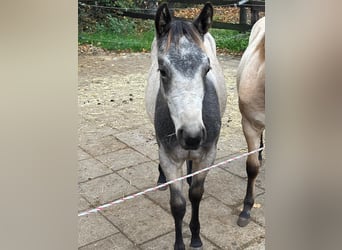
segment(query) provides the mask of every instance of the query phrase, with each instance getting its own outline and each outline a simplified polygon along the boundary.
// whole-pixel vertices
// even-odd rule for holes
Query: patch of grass
[[[217,48],[220,49],[226,50],[229,52],[242,52],[246,49],[248,44],[249,32],[245,33],[240,33],[237,31],[231,30],[215,29],[211,29],[210,32],[215,39]]]
[[[106,31],[99,31],[92,33],[83,33],[79,34],[79,44],[92,44],[98,47],[100,47],[108,50],[123,51],[139,52],[144,51],[150,51],[151,44],[154,36],[154,31],[147,31],[140,33],[123,33],[119,34]]]

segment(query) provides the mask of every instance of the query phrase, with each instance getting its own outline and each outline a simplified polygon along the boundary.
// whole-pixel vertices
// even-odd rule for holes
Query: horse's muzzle
[[[182,147],[183,148],[187,150],[194,150],[198,149],[201,145],[206,139],[206,129],[204,128],[203,127],[195,131],[190,131],[184,127],[181,128],[177,130],[177,137],[178,141]]]

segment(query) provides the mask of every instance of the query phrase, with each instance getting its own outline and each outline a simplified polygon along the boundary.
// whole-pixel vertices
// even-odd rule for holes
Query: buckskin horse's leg
[[[237,224],[242,227],[246,226],[250,220],[250,213],[252,208],[254,204],[254,183],[259,171],[259,168],[261,164],[257,153],[248,156],[246,163],[246,169],[248,178],[246,194],[244,201],[243,211],[240,213],[239,218]],[[252,151],[260,147],[260,140],[263,129],[259,129],[251,125],[249,121],[243,118],[242,123],[243,131],[247,142],[248,148],[248,152]]]

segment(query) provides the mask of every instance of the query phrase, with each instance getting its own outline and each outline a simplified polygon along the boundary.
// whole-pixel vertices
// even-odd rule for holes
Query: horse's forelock
[[[169,50],[171,46],[171,44],[173,44],[177,47],[179,44],[181,37],[185,36],[187,39],[192,41],[196,44],[203,50],[204,50],[204,46],[201,35],[199,33],[195,27],[190,23],[183,21],[181,21],[177,20],[172,22],[167,36],[165,48],[165,52]]]

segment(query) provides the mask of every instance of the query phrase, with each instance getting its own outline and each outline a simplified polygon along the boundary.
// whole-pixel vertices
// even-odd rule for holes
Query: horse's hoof
[[[202,246],[202,242],[200,238],[198,239],[192,239],[190,245],[190,250],[202,250],[203,248]]]
[[[175,244],[174,246],[174,250],[185,250],[185,245],[183,244]]]
[[[203,246],[197,247],[193,247],[191,245],[189,249],[192,250],[203,250]]]
[[[249,223],[251,218],[250,214],[250,210],[245,211],[243,210],[239,215],[239,217],[237,223],[240,227],[245,227]]]
[[[244,227],[248,225],[251,219],[250,220],[250,216],[249,218],[239,217],[237,223],[237,225],[241,226],[239,227]]]

